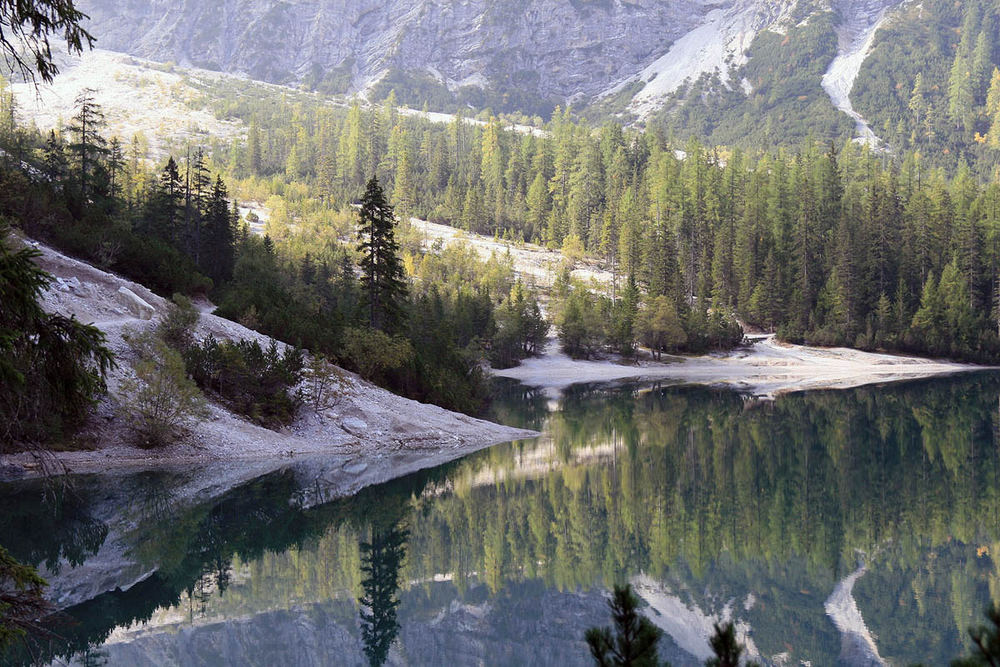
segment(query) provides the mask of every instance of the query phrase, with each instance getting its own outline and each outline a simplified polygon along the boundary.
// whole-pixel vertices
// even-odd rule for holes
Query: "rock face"
[[[487,0],[321,0],[282,2],[271,0],[227,0],[212,3],[133,0],[89,0],[81,6],[92,18],[92,27],[102,48],[123,51],[147,58],[247,74],[254,78],[277,82],[301,80],[314,71],[349,73],[350,86],[357,89],[390,68],[422,69],[454,85],[491,83],[536,88],[541,95],[565,97],[599,92],[610,82],[629,76],[666,50],[671,41],[699,23],[711,5],[703,0],[649,0],[497,1]]]
[[[92,17],[90,27],[101,47],[155,60],[246,74],[253,78],[278,83],[303,83],[333,92],[359,92],[390,72],[420,77],[421,85],[480,88],[499,96],[545,99],[553,103],[590,99],[632,79],[649,86],[661,68],[656,65],[684,37],[709,56],[687,58],[689,72],[669,72],[675,78],[741,62],[756,32],[768,28],[780,31],[818,11],[831,11],[829,2],[806,0],[483,0],[222,0],[211,2],[153,0],[83,0],[80,7]],[[838,0],[837,14],[848,18],[870,6],[880,12],[887,3],[868,0]]]

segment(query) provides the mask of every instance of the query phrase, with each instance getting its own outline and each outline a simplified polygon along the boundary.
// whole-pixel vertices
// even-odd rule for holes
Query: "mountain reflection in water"
[[[69,493],[50,493],[38,482],[0,486],[0,540],[17,558],[43,567],[61,612],[49,620],[53,637],[36,639],[35,656],[112,664],[368,664],[372,655],[388,664],[589,664],[583,630],[609,621],[603,594],[614,582],[631,581],[648,604],[646,611],[667,633],[661,653],[675,664],[700,664],[714,620],[733,618],[752,652],[767,662],[810,660],[811,664],[945,662],[962,652],[966,633],[992,597],[1000,597],[1000,375],[984,373],[910,383],[788,395],[763,403],[726,390],[668,386],[573,387],[556,401],[516,384],[498,384],[495,419],[545,431],[540,439],[503,445],[339,499],[322,460],[305,460],[203,499],[183,496],[184,471],[80,478]],[[6,657],[14,663],[30,660],[26,653]],[[371,576],[376,557],[381,579]]]

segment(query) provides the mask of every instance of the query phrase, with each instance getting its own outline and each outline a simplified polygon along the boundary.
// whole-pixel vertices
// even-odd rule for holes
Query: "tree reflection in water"
[[[399,576],[405,553],[405,544],[409,534],[397,524],[388,530],[372,527],[371,542],[361,542],[362,566],[364,595],[358,600],[364,651],[372,667],[379,667],[385,663],[391,646],[400,629],[397,617],[399,581]]]

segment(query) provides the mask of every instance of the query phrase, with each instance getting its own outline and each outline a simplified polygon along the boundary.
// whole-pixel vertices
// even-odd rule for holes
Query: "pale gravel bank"
[[[44,308],[99,326],[120,363],[109,379],[109,391],[79,440],[89,449],[55,453],[48,464],[63,465],[74,473],[104,472],[109,470],[211,465],[226,461],[257,463],[286,465],[294,457],[324,455],[343,458],[347,466],[356,469],[376,460],[384,470],[376,477],[391,478],[391,459],[399,462],[397,475],[442,463],[494,444],[537,436],[537,432],[507,427],[397,396],[345,371],[338,399],[329,407],[318,411],[303,405],[295,422],[280,432],[262,428],[217,405],[211,404],[209,418],[194,425],[185,440],[160,450],[146,450],[134,446],[118,405],[121,381],[131,374],[132,352],[122,335],[130,331],[153,328],[170,304],[142,286],[113,275],[40,244],[34,244],[42,254],[37,262],[58,279],[44,296]],[[195,333],[199,338],[211,334],[220,339],[250,338],[267,345],[271,339],[232,321],[203,312]],[[0,457],[0,477],[41,475],[45,466],[28,453]],[[153,320],[142,320],[119,291],[124,286],[155,309]]]
[[[496,371],[496,375],[518,380],[530,386],[556,391],[573,384],[630,380],[643,381],[661,381],[730,387],[754,396],[767,397],[789,392],[818,389],[843,389],[878,383],[898,381],[987,369],[983,366],[920,358],[867,352],[846,348],[822,348],[781,343],[772,336],[766,336],[733,352],[700,356],[665,357],[666,362],[641,361],[575,360],[560,352],[556,340],[550,340],[542,356],[528,359],[513,368]]]

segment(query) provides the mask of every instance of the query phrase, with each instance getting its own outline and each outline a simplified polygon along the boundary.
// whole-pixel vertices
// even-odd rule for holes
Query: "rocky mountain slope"
[[[808,137],[837,141],[852,138],[899,154],[917,148],[934,163],[954,169],[962,160],[986,174],[1000,145],[1000,113],[988,104],[992,70],[1000,63],[1000,8],[987,0],[702,0],[531,0],[525,4],[506,0],[388,0],[219,0],[209,3],[126,0],[80,0],[100,47],[158,61],[205,68],[330,94],[361,94],[378,101],[394,90],[401,105],[438,111],[483,110],[548,118],[556,106],[571,105],[574,113],[591,121],[655,126],[682,139],[693,135],[709,143],[753,148],[800,144]]]
[[[839,55],[856,54],[865,41],[850,38],[874,24],[902,0],[697,0],[532,0],[527,3],[485,0],[433,0],[376,2],[369,0],[170,2],[163,0],[86,0],[82,3],[101,47],[157,60],[245,74],[253,78],[279,83],[300,83],[331,92],[356,92],[382,81],[404,95],[467,102],[476,106],[505,106],[535,113],[569,101],[583,103],[627,90],[630,111],[646,116],[685,81],[718,69],[723,82],[751,90],[753,83],[728,81],[730,68],[746,63],[755,39],[765,29],[781,34],[816,15],[833,12],[845,35]]]

